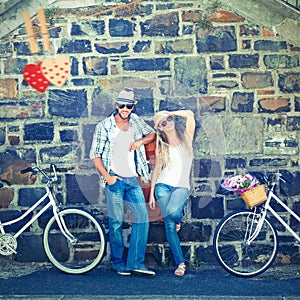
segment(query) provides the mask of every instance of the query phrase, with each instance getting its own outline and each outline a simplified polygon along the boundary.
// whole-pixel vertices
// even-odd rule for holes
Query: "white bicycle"
[[[264,204],[254,208],[253,210],[235,211],[225,216],[220,222],[215,231],[213,243],[214,251],[217,259],[221,266],[228,272],[236,276],[243,277],[253,277],[262,273],[268,269],[275,260],[278,250],[278,237],[277,232],[272,220],[268,217],[271,215],[277,219],[296,240],[295,245],[299,247],[300,237],[274,209],[271,204],[276,202],[286,211],[293,216],[296,221],[300,222],[300,217],[279,198],[274,192],[278,180],[286,181],[281,178],[282,174],[278,172],[273,174],[270,180],[267,180],[267,199]]]
[[[0,254],[6,256],[17,254],[17,238],[36,220],[50,208],[52,207],[53,216],[49,220],[44,229],[43,244],[46,254],[52,264],[59,269],[64,272],[72,274],[81,274],[90,271],[98,265],[104,256],[106,245],[104,230],[100,222],[91,214],[84,210],[76,208],[62,208],[61,204],[55,199],[52,190],[53,185],[58,179],[55,166],[50,164],[50,172],[53,172],[53,176],[49,175],[38,167],[30,167],[21,171],[22,174],[29,172],[33,175],[42,174],[45,181],[45,194],[27,210],[17,218],[3,222],[0,221]],[[20,222],[30,215],[33,213],[32,217],[15,233],[9,233],[4,230],[8,226]]]

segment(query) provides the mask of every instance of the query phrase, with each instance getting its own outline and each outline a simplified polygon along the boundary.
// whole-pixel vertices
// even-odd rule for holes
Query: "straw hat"
[[[171,115],[171,113],[165,110],[164,110],[157,112],[154,116],[153,121],[154,119],[154,128],[156,129],[158,128],[158,124],[164,119]]]
[[[134,100],[134,94],[133,90],[129,89],[125,89],[120,92],[116,101],[117,103],[122,104],[135,104],[138,102]]]

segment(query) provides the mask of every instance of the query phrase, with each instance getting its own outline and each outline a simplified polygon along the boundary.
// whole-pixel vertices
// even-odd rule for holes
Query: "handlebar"
[[[41,173],[47,181],[49,184],[50,182],[52,183],[56,182],[58,179],[56,170],[56,166],[54,164],[50,164],[50,172],[53,171],[54,176],[49,175],[43,170],[39,167],[38,166],[30,167],[24,169],[20,171],[22,175],[23,174],[30,172],[33,173],[29,176],[36,175],[37,173]]]

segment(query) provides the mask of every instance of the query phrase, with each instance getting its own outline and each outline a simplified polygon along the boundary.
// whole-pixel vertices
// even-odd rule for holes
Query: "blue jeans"
[[[182,252],[178,235],[176,231],[176,224],[180,224],[183,214],[183,210],[187,200],[189,192],[189,188],[177,187],[173,187],[169,185],[158,183],[155,187],[155,196],[157,200],[161,210],[164,219],[164,223],[166,235],[167,240],[170,246],[176,265],[177,265],[185,261]]]
[[[106,197],[109,219],[109,232],[111,256],[112,268],[118,270],[125,267],[128,270],[132,270],[144,267],[144,262],[148,236],[149,226],[149,219],[144,196],[142,189],[138,181],[137,177],[123,177],[122,180],[118,180],[112,185],[106,185]],[[130,239],[130,243],[126,263],[123,258],[124,250],[124,244],[122,231],[122,227],[124,215],[124,203],[129,208],[133,215],[132,229]]]

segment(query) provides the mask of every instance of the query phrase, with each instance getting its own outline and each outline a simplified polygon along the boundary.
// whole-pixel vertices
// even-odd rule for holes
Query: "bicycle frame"
[[[276,200],[280,205],[282,207],[289,213],[299,222],[300,222],[300,217],[282,201],[279,197],[274,194],[273,189],[270,189],[267,200],[264,205],[264,209],[262,213],[262,217],[259,219],[258,224],[253,234],[247,241],[249,243],[255,239],[259,233],[261,229],[268,211],[283,225],[298,242],[300,242],[300,238],[298,234],[290,227],[276,211],[272,208],[270,204],[271,200],[272,199]]]
[[[46,186],[46,193],[33,205],[24,213],[19,217],[3,223],[0,220],[0,232],[1,234],[5,234],[5,227],[16,223],[24,219],[48,198],[49,202],[35,215],[17,232],[12,236],[16,239],[35,221],[47,210],[52,206],[52,210],[59,227],[59,228],[64,235],[71,243],[75,243],[77,241],[76,240],[73,235],[69,232],[64,223],[62,219],[59,217],[58,212],[57,206],[52,194],[49,186]],[[16,251],[13,252],[16,253]]]

